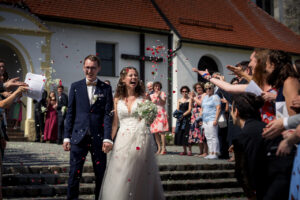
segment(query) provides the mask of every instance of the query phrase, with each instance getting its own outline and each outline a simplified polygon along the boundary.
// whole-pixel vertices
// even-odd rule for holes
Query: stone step
[[[65,196],[56,196],[52,197],[39,197],[23,198],[24,197],[16,198],[5,198],[2,200],[65,200],[68,198]],[[247,198],[243,197],[219,197],[221,198],[205,199],[208,200],[247,200]],[[94,195],[80,195],[79,198],[79,200],[93,200],[95,199]],[[171,198],[167,198],[167,200],[169,199]]]
[[[27,186],[29,185],[17,186],[11,186],[3,187],[2,190],[3,197],[7,198],[16,197],[49,197],[66,195],[67,193],[67,184],[60,184],[58,185],[33,185]],[[93,194],[94,192],[94,184],[80,184],[80,194],[87,195]]]
[[[15,197],[23,195],[27,197],[42,196],[52,196],[57,194],[62,195],[66,194],[67,182],[67,174],[64,179],[63,178],[61,183],[56,183],[56,181],[61,179],[50,179],[49,183],[40,184],[41,179],[32,179],[32,185],[26,185],[26,182],[22,185],[12,186],[3,186],[3,195],[6,197]],[[201,180],[167,181],[162,181],[164,191],[188,191],[208,189],[221,190],[224,188],[238,188],[239,186],[236,179],[211,179],[213,180],[206,179]],[[85,177],[88,181],[80,184],[80,189],[84,192],[80,194],[92,194],[93,190],[95,183],[94,185],[93,177]]]
[[[19,142],[23,142],[28,141],[27,138],[28,137],[20,136],[7,136],[9,137],[9,141]]]
[[[58,173],[56,174],[3,174],[2,180],[3,186],[26,185],[32,185],[53,184],[62,184],[67,182],[69,175],[68,173]],[[173,180],[183,180],[206,179],[229,178],[234,178],[234,170],[199,170],[197,171],[166,171],[160,172],[161,177],[162,181]],[[95,177],[94,173],[83,173],[81,183],[92,183],[95,181]]]
[[[162,181],[163,180],[186,180],[201,179],[205,179],[224,178],[234,178],[235,176],[233,168],[228,170],[198,170],[178,171],[161,171],[160,173]]]
[[[33,198],[42,197],[52,197],[56,199],[66,195],[67,191],[67,184],[62,184],[58,185],[47,185],[47,187],[39,185],[25,186],[11,186],[3,188],[3,198],[23,197],[21,198],[30,197],[35,197]],[[187,190],[181,191],[183,190],[171,191],[165,191],[165,195],[168,200],[183,199],[199,199],[218,198],[237,197],[243,197],[243,192],[241,188],[222,188],[220,189],[207,189]],[[80,195],[92,195],[94,191],[94,184],[80,184]],[[40,199],[42,198],[37,198]]]
[[[164,191],[191,190],[207,189],[211,189],[213,188],[217,189],[222,188],[231,188],[240,187],[236,179],[235,178],[231,178],[229,179],[210,179],[190,180],[179,180],[173,181],[175,180],[166,181],[162,181],[163,187],[164,187]]]
[[[195,199],[199,200],[216,199],[222,199],[226,200],[231,199],[241,199],[239,198],[246,199],[242,196],[244,196],[243,190],[240,188],[223,188],[219,189],[204,189],[200,190],[184,191],[171,191],[165,192],[166,199],[171,200],[190,200]]]
[[[69,171],[69,165],[65,164],[67,165],[53,166],[39,166],[41,165],[32,166],[18,165],[4,166],[3,173],[4,174],[45,174],[50,173],[54,174],[61,173],[68,173]],[[234,169],[234,163],[222,163],[218,164],[193,164],[179,165],[181,164],[175,165],[159,165],[159,169],[161,172],[164,171],[179,171],[212,170],[230,170]],[[84,166],[83,172],[85,172],[89,173],[93,172],[93,168],[91,164]]]
[[[3,198],[3,200],[66,200],[67,198],[67,196],[56,196],[52,197],[38,197],[22,198],[24,197],[16,198]],[[80,195],[79,198],[79,200],[94,200],[95,198],[95,196],[93,195]]]
[[[24,138],[24,132],[7,132],[8,137],[15,136],[23,136]]]

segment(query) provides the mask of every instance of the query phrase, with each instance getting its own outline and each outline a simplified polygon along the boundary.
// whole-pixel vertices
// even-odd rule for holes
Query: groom
[[[96,56],[90,55],[85,58],[83,69],[85,75],[85,79],[73,83],[70,88],[68,108],[66,118],[66,125],[65,129],[63,147],[65,151],[70,151],[70,168],[68,184],[68,199],[78,199],[80,178],[82,174],[83,167],[88,151],[91,153],[94,171],[96,178],[95,199],[98,199],[102,181],[106,166],[106,153],[110,151],[112,148],[113,143],[111,139],[112,117],[110,114],[113,106],[112,93],[112,87],[97,79],[97,73],[101,70],[100,59]]]

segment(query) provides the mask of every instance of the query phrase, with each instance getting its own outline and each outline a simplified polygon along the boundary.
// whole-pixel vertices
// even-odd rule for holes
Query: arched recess
[[[22,47],[17,47],[11,43],[7,41],[0,38],[0,51],[4,53],[1,54],[1,59],[4,59],[6,64],[7,65],[5,67],[10,79],[11,78],[19,77],[21,81],[25,79],[24,78],[28,70],[27,69],[27,65],[25,60],[27,60],[28,58],[25,59],[20,50],[18,50]],[[27,102],[26,98],[23,98],[23,103],[25,104],[26,108],[22,107],[22,114],[21,129],[24,130],[25,121],[27,117]],[[11,119],[12,110],[14,109],[14,105],[13,104],[9,110],[7,117],[8,127],[11,128],[14,126],[13,122]]]
[[[221,65],[218,59],[211,55],[205,55],[201,57],[198,63],[198,69],[203,71],[207,69],[208,69],[209,73],[212,74],[215,72],[221,72],[222,74],[223,70],[221,69],[220,71],[220,67]],[[198,73],[198,81],[199,81],[203,82],[204,80]]]

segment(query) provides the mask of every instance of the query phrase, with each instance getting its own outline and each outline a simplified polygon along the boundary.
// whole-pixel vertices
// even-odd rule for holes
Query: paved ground
[[[69,160],[69,152],[64,152],[61,145],[46,143],[20,142],[8,142],[7,147],[5,152],[3,166],[25,166],[44,165],[48,165],[55,166],[63,164],[63,165],[68,164]],[[225,163],[229,162],[226,160],[209,160],[201,158],[194,156],[180,156],[178,153],[182,151],[182,147],[174,146],[168,146],[167,149],[169,153],[166,155],[157,155],[159,165],[174,164],[206,164]],[[195,154],[200,152],[197,146],[193,146],[192,150]],[[90,163],[90,153],[87,158],[87,162]]]

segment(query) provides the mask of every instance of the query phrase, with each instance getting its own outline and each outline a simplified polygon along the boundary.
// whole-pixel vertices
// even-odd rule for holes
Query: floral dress
[[[159,133],[169,131],[169,128],[167,114],[165,109],[164,106],[159,99],[159,98],[156,93],[154,93],[150,95],[150,98],[153,103],[157,105],[157,116],[153,123],[152,123],[150,127],[151,133]],[[166,99],[166,96],[165,92],[161,92],[160,97]]]
[[[189,143],[203,143],[203,142],[205,139],[205,137],[202,130],[201,126],[199,125],[199,121],[196,119],[199,119],[200,116],[201,106],[194,102],[193,107],[191,113],[190,129],[189,134]],[[199,100],[201,99],[202,95],[198,95],[196,98]]]
[[[276,114],[275,104],[273,102],[265,101],[264,105],[263,106],[260,111],[261,111],[261,115],[262,121],[266,123],[267,124],[274,120],[275,118],[276,120],[276,116],[275,112]],[[271,89],[266,92],[269,92],[277,95],[277,90],[272,88],[273,89]]]

